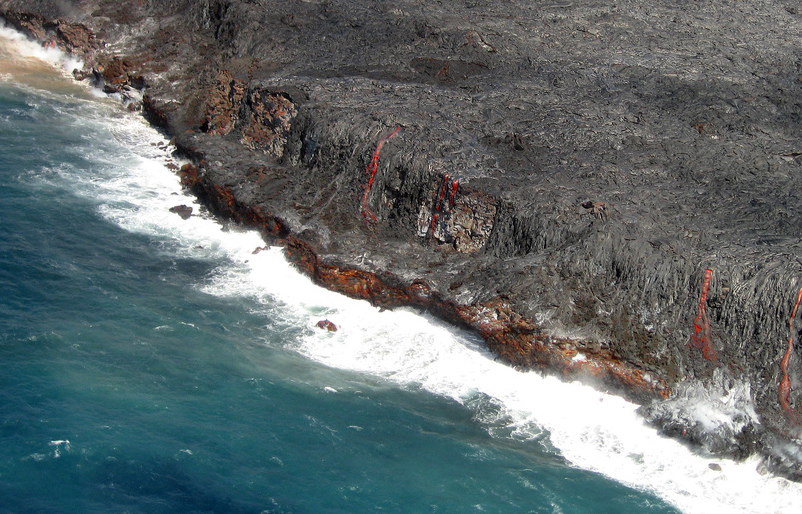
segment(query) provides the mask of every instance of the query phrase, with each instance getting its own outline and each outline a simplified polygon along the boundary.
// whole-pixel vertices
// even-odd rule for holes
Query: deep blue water
[[[91,98],[72,87],[50,92],[6,78],[0,85],[0,483],[0,512],[299,512],[675,512],[675,508],[646,491],[648,480],[638,490],[571,464],[553,442],[555,435],[531,420],[523,424],[511,421],[514,410],[480,393],[469,393],[471,378],[455,386],[451,377],[431,385],[435,370],[416,377],[417,346],[406,348],[398,362],[394,351],[419,335],[384,329],[378,321],[365,330],[326,335],[314,328],[314,319],[339,314],[347,321],[349,308],[312,289],[279,285],[293,271],[284,266],[254,268],[258,256],[245,257],[232,241],[250,237],[206,219],[184,222],[163,207],[192,201],[178,194],[162,193],[156,177],[178,184],[163,165],[170,152],[115,103]],[[468,336],[436,326],[466,359],[489,360]],[[350,345],[367,345],[377,354],[347,353]],[[429,370],[442,365],[432,358]]]

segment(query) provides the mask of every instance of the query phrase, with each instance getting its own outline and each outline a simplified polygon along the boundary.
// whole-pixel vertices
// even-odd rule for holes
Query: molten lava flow
[[[378,167],[378,163],[380,152],[384,144],[401,130],[400,125],[391,133],[381,138],[377,144],[377,145],[371,160],[366,170],[370,175],[369,181],[367,185],[362,199],[361,212],[363,217],[370,222],[376,223],[376,216],[370,210],[368,206],[368,198]]]
[[[798,308],[802,299],[802,287],[799,291],[797,298],[789,319],[790,336],[787,349],[781,361],[781,368],[783,375],[779,388],[779,400],[783,409],[792,420],[797,424],[802,425],[802,415],[790,406],[789,399],[791,384],[789,376],[788,369],[795,339],[794,322]]]
[[[459,181],[460,180],[456,179],[452,182],[452,189],[450,198],[449,203],[449,208],[452,209],[454,208],[455,198],[459,185]]]
[[[717,361],[717,352],[715,347],[712,342],[712,339],[709,320],[706,310],[708,292],[712,276],[712,270],[706,269],[701,296],[699,303],[697,316],[694,320],[694,334],[691,335],[691,339],[689,345],[702,350],[703,356],[708,361]]]
[[[450,174],[445,174],[440,192],[434,206],[431,223],[431,231],[434,236],[436,224],[441,212],[443,209],[443,201],[449,186]],[[451,189],[448,208],[450,212],[454,207],[455,198],[459,185],[459,179],[455,179],[450,185]]]

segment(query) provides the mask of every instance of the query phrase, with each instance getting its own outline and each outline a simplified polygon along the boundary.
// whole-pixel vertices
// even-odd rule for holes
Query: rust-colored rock
[[[239,119],[239,112],[244,92],[244,83],[240,80],[233,77],[231,73],[226,70],[222,70],[217,75],[215,84],[208,93],[206,113],[201,129],[212,135],[225,135],[231,132]]]
[[[249,112],[243,128],[241,142],[247,147],[263,151],[278,158],[282,156],[291,129],[292,123],[298,111],[296,106],[286,93],[280,92],[275,92],[259,88],[256,88],[247,92],[246,101],[249,108]]]
[[[441,209],[441,222],[436,224],[433,235],[438,241],[453,244],[455,249],[462,253],[473,253],[483,249],[493,228],[497,209],[496,205],[497,201],[494,197],[477,191],[471,191],[457,195],[451,203],[445,203]]]
[[[321,320],[317,322],[316,326],[322,329],[328,330],[328,331],[332,332],[336,332],[338,329],[337,325],[327,319],[323,320]]]
[[[479,332],[492,351],[511,364],[525,368],[555,372],[566,379],[573,379],[609,388],[634,401],[642,402],[657,398],[667,398],[672,392],[665,382],[640,368],[617,357],[596,343],[555,337],[545,334],[538,325],[515,312],[504,299],[498,297],[483,304],[472,306],[459,306],[458,310],[465,321]]]
[[[97,39],[93,32],[83,24],[69,23],[58,19],[55,23],[55,32],[64,50],[71,52],[77,51],[84,52],[88,49],[96,50],[103,46]]]
[[[487,343],[491,351],[510,364],[524,368],[554,372],[565,379],[578,380],[610,389],[634,401],[643,402],[657,398],[667,398],[672,391],[664,381],[642,369],[617,357],[597,344],[585,341],[555,338],[544,333],[537,324],[514,311],[505,299],[498,297],[484,303],[473,305],[456,305],[433,294],[425,282],[416,280],[404,287],[391,286],[377,275],[366,271],[342,267],[321,262],[311,245],[291,235],[286,242],[287,254],[290,260],[319,284],[337,292],[356,298],[365,299],[376,305],[389,308],[406,305],[426,307],[449,321],[475,329]]]
[[[104,46],[90,29],[81,23],[73,23],[62,20],[49,20],[39,14],[27,12],[5,12],[4,17],[5,21],[15,28],[29,34],[34,38],[44,43],[52,44],[69,53],[86,53],[94,51]]]

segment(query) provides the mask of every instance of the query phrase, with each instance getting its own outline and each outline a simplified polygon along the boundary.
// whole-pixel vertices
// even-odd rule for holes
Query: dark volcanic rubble
[[[479,332],[496,354],[514,365],[553,372],[615,391],[643,404],[643,414],[665,432],[701,445],[705,450],[739,457],[760,450],[767,466],[799,479],[794,444],[801,432],[792,409],[802,406],[799,357],[793,351],[785,371],[781,366],[790,338],[789,319],[802,276],[802,8],[782,0],[570,2],[511,1],[221,0],[60,1],[0,0],[0,12],[8,23],[85,56],[90,69],[82,71],[140,106],[152,122],[170,133],[181,152],[193,162],[181,170],[182,181],[216,213],[258,227],[320,284],[383,306],[416,305]],[[703,401],[731,416],[733,423],[712,428],[694,417],[686,406]],[[695,323],[709,322],[709,338],[690,345]],[[780,402],[780,382],[787,373],[791,386],[786,407]],[[700,304],[707,268],[711,270],[703,311]]]

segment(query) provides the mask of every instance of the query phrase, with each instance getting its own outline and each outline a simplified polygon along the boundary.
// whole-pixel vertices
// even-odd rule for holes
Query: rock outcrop
[[[664,431],[711,451],[741,457],[756,450],[765,454],[767,466],[799,479],[802,468],[790,446],[775,443],[799,439],[802,427],[789,411],[802,406],[799,357],[788,351],[793,303],[802,284],[802,66],[801,62],[802,12],[786,1],[564,3],[469,1],[448,3],[274,0],[153,0],[146,2],[0,0],[0,14],[12,25],[87,58],[86,76],[99,76],[110,90],[125,93],[153,123],[173,134],[176,145],[193,163],[181,169],[182,182],[217,213],[254,227],[286,247],[289,258],[322,285],[382,306],[417,305],[480,333],[494,353],[515,366],[544,370],[611,389],[643,404],[644,416]],[[712,429],[687,406],[696,401],[723,412],[733,422]]]

